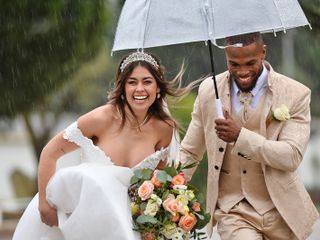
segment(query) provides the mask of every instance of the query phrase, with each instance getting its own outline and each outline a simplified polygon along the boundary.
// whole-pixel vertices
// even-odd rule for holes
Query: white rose
[[[182,203],[182,205],[187,205],[188,203],[188,196],[184,195],[178,195],[176,198],[176,200]]]
[[[193,191],[191,190],[186,190],[186,192],[185,193],[188,198],[189,202],[190,201],[193,199],[194,199],[195,196]]]
[[[162,228],[161,233],[168,239],[172,239],[173,236],[177,233],[178,233],[177,228],[175,224],[168,224],[166,225]]]
[[[170,238],[173,240],[184,240],[183,235],[182,233],[178,232],[174,233],[176,234],[172,234],[174,235]]]
[[[145,215],[154,216],[155,216],[159,209],[159,206],[156,201],[155,201],[151,199],[150,199],[147,204],[146,208],[144,212]]]
[[[290,119],[289,109],[283,104],[278,108],[276,108],[273,112],[273,117],[278,120],[281,121],[285,121]]]
[[[162,199],[155,194],[152,194],[151,197],[151,199],[155,201],[158,205],[159,207],[162,203]]]

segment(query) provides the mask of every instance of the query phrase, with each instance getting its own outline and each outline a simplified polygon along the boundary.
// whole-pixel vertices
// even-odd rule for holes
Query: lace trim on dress
[[[82,161],[89,162],[94,162],[96,163],[101,162],[101,163],[113,165],[113,163],[110,157],[105,154],[98,146],[94,145],[92,140],[85,136],[83,134],[79,128],[78,127],[77,121],[67,127],[63,135],[63,138],[70,142],[72,142],[76,144],[80,147],[81,147],[82,153]]]
[[[77,122],[75,122],[68,126],[63,134],[63,138],[70,142],[77,144],[82,149],[83,155],[83,161],[90,162],[101,162],[109,164],[115,165],[110,157],[102,150],[98,146],[94,145],[92,140],[85,136],[78,127]],[[132,167],[133,170],[146,168],[155,169],[161,160],[167,160],[170,152],[170,147],[165,147],[167,148],[162,148],[153,153],[140,162],[136,166]]]
[[[169,156],[169,147],[165,147],[167,148],[162,148],[149,156],[142,161],[131,169],[135,170],[142,169],[144,168],[155,169],[161,160],[167,160]]]
[[[77,122],[74,122],[66,128],[64,133],[62,137],[70,142],[76,143],[77,145],[81,147],[86,147],[84,146],[88,145],[90,140],[86,137],[84,137],[84,136],[80,130],[77,125]]]

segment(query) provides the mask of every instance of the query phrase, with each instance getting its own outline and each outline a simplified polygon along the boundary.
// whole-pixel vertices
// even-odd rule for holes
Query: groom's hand
[[[241,128],[236,122],[230,115],[226,110],[224,113],[224,115],[225,119],[216,119],[215,122],[216,126],[215,127],[216,132],[218,137],[224,141],[229,143],[234,142],[236,142],[241,130]]]

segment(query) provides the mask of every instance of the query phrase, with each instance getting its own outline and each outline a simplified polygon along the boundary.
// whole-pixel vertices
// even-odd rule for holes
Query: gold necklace
[[[134,126],[130,125],[130,128],[135,129],[140,129],[143,125],[147,124],[146,123],[149,119],[149,114],[146,114],[145,118],[144,119],[138,126]],[[117,111],[122,121],[122,116],[121,114],[118,106],[116,106]],[[132,121],[128,118],[128,119],[130,122]]]

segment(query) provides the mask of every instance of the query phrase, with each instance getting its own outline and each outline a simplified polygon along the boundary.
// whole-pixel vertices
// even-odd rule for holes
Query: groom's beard
[[[239,90],[243,92],[249,92],[254,89],[254,86],[255,88],[257,82],[263,71],[263,65],[262,65],[260,70],[259,70],[258,74],[255,75],[249,87],[243,88],[245,87],[243,87],[239,84],[240,80],[239,79],[239,83],[238,81],[239,77],[236,77],[234,74],[230,73],[231,78],[236,84]]]
[[[235,76],[233,75],[231,75],[231,79],[235,82],[238,88],[241,92],[249,92],[254,89],[254,88],[256,85],[257,81],[259,77],[259,76],[257,77],[253,80],[251,85],[249,86],[251,87],[245,88],[244,88],[238,84],[238,83]]]

